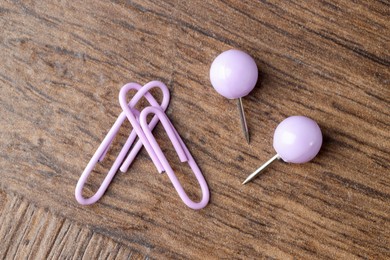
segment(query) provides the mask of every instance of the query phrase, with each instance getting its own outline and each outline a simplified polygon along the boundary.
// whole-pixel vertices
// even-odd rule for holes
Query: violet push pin
[[[241,98],[249,94],[255,86],[258,78],[258,69],[253,58],[243,51],[233,49],[224,52],[217,56],[213,62],[210,69],[210,76],[211,84],[218,93],[229,99],[238,99],[238,105],[242,128],[247,141],[249,144],[249,135]]]
[[[291,116],[282,121],[277,127],[274,134],[273,145],[277,153],[277,154],[268,161],[249,176],[242,184],[245,184],[251,180],[271,163],[277,159],[281,159],[286,162],[295,163],[304,163],[313,159],[318,153],[322,144],[322,133],[317,123],[313,120],[304,116]]]

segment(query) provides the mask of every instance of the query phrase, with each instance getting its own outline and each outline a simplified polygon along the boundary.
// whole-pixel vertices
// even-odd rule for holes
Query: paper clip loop
[[[156,167],[159,173],[166,172],[178,194],[185,204],[192,209],[200,209],[206,206],[209,200],[209,191],[208,186],[198,166],[174,127],[164,112],[168,106],[169,100],[169,90],[162,82],[156,81],[152,81],[142,87],[138,84],[134,83],[129,83],[122,87],[119,96],[119,100],[123,111],[118,118],[88,164],[81,176],[76,186],[75,195],[78,202],[84,205],[92,204],[101,198],[119,168],[123,172],[127,170],[138,153],[142,146],[144,146]],[[154,137],[152,131],[158,122],[161,122],[181,161],[188,163],[200,185],[202,193],[202,198],[200,202],[194,202],[189,198],[176,176],[173,170]],[[132,132],[124,145],[98,190],[92,197],[85,199],[82,195],[82,190],[89,175],[97,163],[103,159],[120,127],[123,123],[126,117],[130,122],[133,128]],[[163,94],[163,100],[161,106],[148,91],[155,87],[160,88]],[[151,106],[146,107],[140,113],[133,108],[143,96],[147,99]],[[126,100],[126,94],[133,89],[138,90],[129,103]],[[124,159],[131,146],[138,135],[139,139],[125,160]],[[147,116],[150,114],[155,114],[149,124],[147,122]]]
[[[152,151],[157,156],[159,161],[162,165],[164,170],[167,174],[180,197],[187,206],[193,209],[200,209],[206,206],[209,200],[209,191],[208,186],[198,166],[181,138],[164,112],[160,107],[152,106],[147,107],[142,110],[139,117],[139,122],[137,121],[135,116],[131,110],[126,104],[126,94],[131,89],[125,86],[120,90],[119,99],[121,106],[145,147],[150,155]],[[152,113],[156,116],[162,124],[178,155],[181,162],[188,162],[188,163],[200,185],[202,193],[202,198],[200,202],[194,202],[189,198],[176,176],[173,170],[153,135],[147,123],[147,116]],[[141,94],[149,89],[145,88],[140,90]]]
[[[133,129],[124,145],[98,190],[94,195],[89,198],[84,198],[82,195],[82,191],[90,173],[91,173],[97,163],[103,160],[112,142],[124,121],[127,117],[123,111],[117,119],[87,165],[80,178],[76,186],[75,193],[75,197],[78,202],[83,205],[89,205],[94,203],[100,199],[103,195],[120,167],[122,172],[126,171],[142,147],[142,141],[138,140],[131,151],[123,164],[122,163],[127,153],[137,137],[137,133]],[[169,103],[170,98],[169,91],[163,83],[157,81],[153,81],[144,86],[144,87],[148,86],[150,90],[153,87],[158,87],[162,90],[163,98],[161,105],[157,103],[157,102],[151,94],[147,92],[142,95],[135,95],[129,103],[128,106],[133,112],[138,113],[133,108],[142,97],[144,96],[152,106],[158,106],[165,111]],[[163,168],[156,155],[155,155],[153,151],[151,157],[159,172],[163,172]],[[128,87],[129,90],[133,89],[138,91],[143,87],[136,83],[128,83],[123,87]],[[152,131],[159,121],[156,115],[149,124],[149,127]]]

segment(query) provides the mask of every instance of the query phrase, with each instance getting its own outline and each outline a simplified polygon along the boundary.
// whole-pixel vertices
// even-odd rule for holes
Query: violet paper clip
[[[123,172],[127,171],[129,167],[142,147],[144,145],[159,173],[166,172],[176,190],[180,197],[187,206],[193,209],[200,209],[206,206],[209,200],[209,191],[208,186],[198,166],[174,127],[164,112],[168,105],[170,97],[168,88],[162,82],[156,81],[152,81],[143,86],[136,83],[129,83],[122,87],[119,96],[119,100],[123,111],[120,115],[87,165],[78,182],[75,191],[76,200],[83,205],[93,204],[102,197],[119,168]],[[173,170],[154,137],[152,131],[160,120],[179,157],[182,162],[187,162],[193,171],[202,191],[202,198],[200,202],[194,202],[189,198],[176,176]],[[92,197],[87,198],[82,197],[82,191],[88,177],[97,163],[102,161],[119,129],[127,117],[133,128],[128,138],[98,190]],[[163,99],[160,106],[149,92],[152,88],[159,88],[163,94]],[[140,113],[134,107],[142,97],[145,97],[151,106],[144,108]],[[137,90],[137,92],[128,104],[126,101],[126,95],[131,90]],[[150,114],[155,114],[149,124],[147,122],[147,116]],[[131,150],[130,149],[134,142],[137,136],[139,139]]]

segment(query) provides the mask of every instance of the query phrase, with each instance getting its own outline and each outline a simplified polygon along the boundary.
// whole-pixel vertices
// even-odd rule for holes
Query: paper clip
[[[144,145],[159,173],[166,172],[176,190],[180,197],[187,206],[193,209],[200,209],[206,206],[209,200],[209,190],[206,182],[198,166],[174,127],[164,112],[168,106],[169,100],[169,90],[162,82],[156,81],[152,81],[142,87],[136,83],[129,83],[122,87],[119,96],[119,100],[123,111],[118,118],[89,162],[81,176],[76,186],[75,195],[76,199],[80,204],[85,205],[93,204],[102,197],[119,168],[124,173],[129,167],[142,147]],[[202,191],[202,198],[200,202],[195,202],[190,199],[179,182],[173,170],[151,132],[159,121],[161,122],[179,157],[182,162],[187,162],[193,171]],[[127,117],[133,128],[128,138],[98,190],[91,198],[85,198],[82,195],[82,191],[88,177],[97,163],[102,161],[119,129]],[[160,106],[149,92],[152,88],[159,88],[163,94],[163,99]],[[151,106],[146,107],[140,112],[133,108],[142,97],[145,97]],[[137,92],[128,104],[126,101],[126,95],[131,90],[137,90]],[[149,125],[146,119],[149,113],[154,115]],[[130,149],[137,136],[139,139],[131,150]],[[126,159],[125,158],[128,151],[129,153]]]

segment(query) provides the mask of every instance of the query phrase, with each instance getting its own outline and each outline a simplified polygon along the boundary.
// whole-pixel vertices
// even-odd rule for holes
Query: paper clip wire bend
[[[164,170],[167,174],[180,197],[187,206],[193,209],[200,209],[206,206],[209,200],[209,191],[208,186],[198,166],[182,140],[170,121],[162,109],[156,106],[152,107],[150,106],[143,109],[140,114],[139,123],[132,111],[126,103],[126,95],[130,88],[125,86],[121,90],[119,96],[119,100],[122,108],[132,125],[142,143],[152,158],[156,155]],[[150,130],[146,122],[147,115],[152,113],[158,117],[169,137],[182,163],[183,162],[187,162],[193,171],[202,191],[202,200],[198,203],[191,200],[187,195],[162,151]],[[141,95],[149,90],[146,85],[135,95]]]
[[[164,112],[160,108],[154,107],[147,107],[140,113],[140,123],[147,138],[150,143],[163,166],[169,178],[180,197],[187,206],[196,210],[204,208],[208,204],[209,198],[209,191],[208,186],[199,168],[188,149]],[[177,178],[166,157],[162,151],[152,133],[149,129],[146,121],[147,115],[152,113],[157,115],[174,147],[181,161],[188,163],[200,185],[202,193],[202,199],[198,203],[191,200],[188,196]]]
[[[123,111],[118,117],[114,124],[107,134],[84,170],[76,186],[75,193],[76,200],[83,205],[89,205],[94,203],[102,197],[122,163],[131,146],[134,142],[137,136],[137,132],[133,129],[131,133],[102,183],[97,192],[89,198],[85,198],[82,196],[82,192],[84,185],[93,169],[98,162],[102,161],[110,146],[113,140],[127,116]],[[151,81],[143,87],[136,83],[129,83],[124,86],[129,90],[133,89],[138,91],[148,86],[148,90],[154,87],[157,87],[161,89],[163,94],[163,99],[161,105],[159,105],[152,95],[148,92],[143,91],[143,95],[135,95],[127,105],[129,109],[133,108],[142,97],[144,96],[152,106],[162,107],[160,108],[165,111],[169,103],[170,98],[169,91],[165,85],[158,81]],[[139,139],[130,152],[126,160],[122,170],[126,171],[142,147],[142,143]],[[151,157],[159,172],[163,172],[163,167],[156,155]],[[158,124],[158,117],[154,116],[148,126],[151,131]]]

